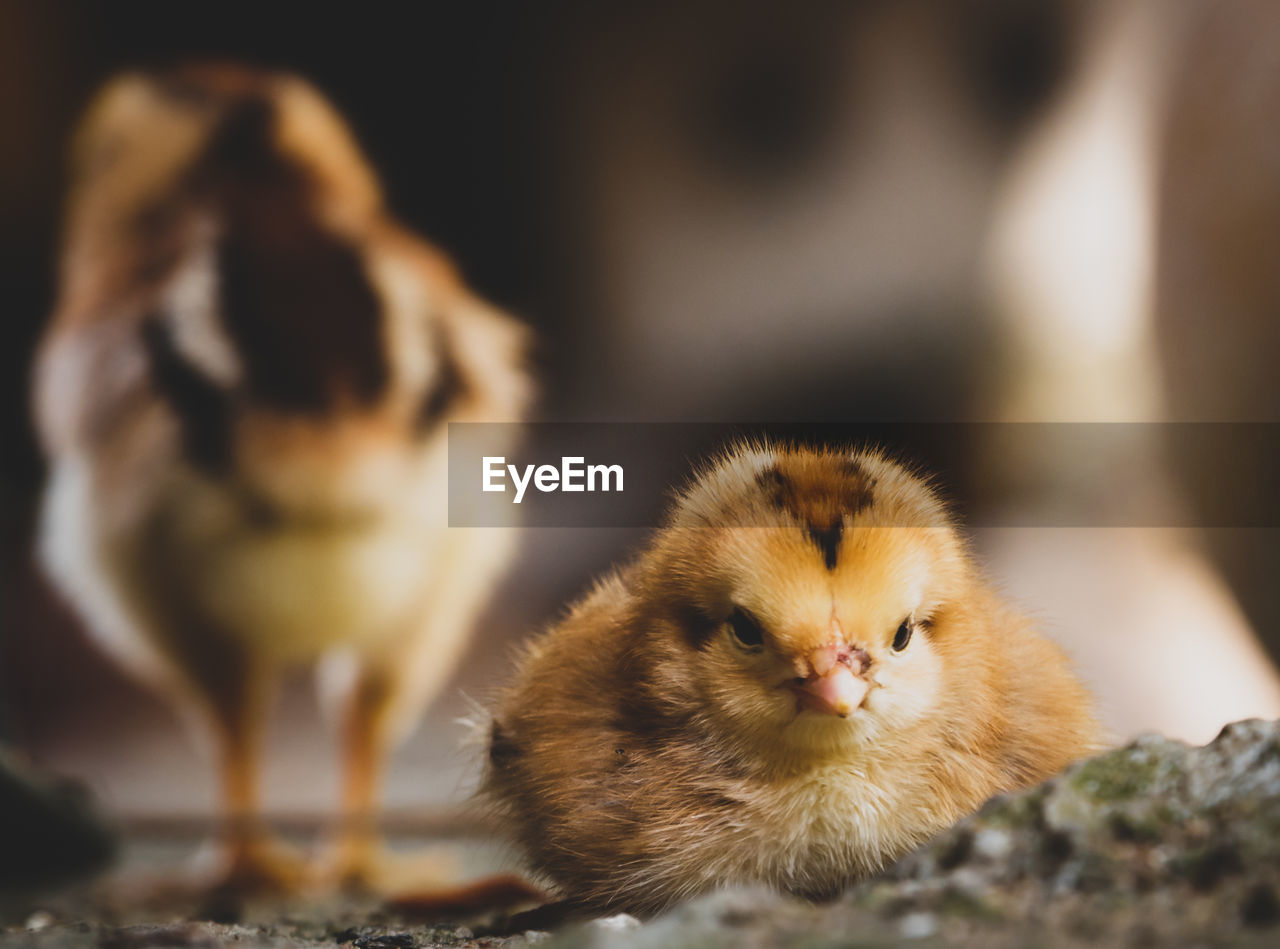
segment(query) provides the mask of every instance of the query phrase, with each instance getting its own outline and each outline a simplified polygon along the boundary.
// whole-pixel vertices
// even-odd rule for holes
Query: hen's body
[[[259,743],[272,683],[285,664],[324,661],[326,691],[344,720],[345,809],[355,817],[373,807],[385,756],[451,671],[476,612],[511,552],[502,532],[447,529],[446,422],[517,419],[530,389],[521,366],[524,334],[515,323],[472,296],[437,250],[401,228],[382,208],[378,185],[342,122],[311,88],[293,77],[224,67],[204,67],[116,80],[91,110],[77,148],[78,178],[70,206],[60,303],[42,348],[37,377],[37,420],[52,463],[40,539],[44,561],[99,643],[125,666],[213,724],[221,752],[225,807],[238,817],[256,814]],[[280,875],[259,830],[233,840],[232,876],[255,881]],[[372,870],[368,836],[358,831],[345,841],[339,873],[363,878]]]
[[[684,897],[723,885],[761,883],[814,898],[831,895],[878,869],[1000,792],[1033,784],[1095,747],[1099,739],[1087,696],[1058,652],[981,582],[929,490],[901,469],[871,454],[852,459],[857,473],[847,474],[848,455],[765,451],[732,455],[681,500],[670,522],[632,566],[601,583],[561,624],[534,643],[496,708],[486,790],[504,811],[534,868],[555,882],[566,899],[598,911],[655,912]],[[808,690],[829,677],[808,660],[831,642],[865,652],[866,698],[853,691],[848,717],[812,709]],[[760,620],[761,642],[747,650],[724,643],[723,616],[744,610]],[[907,615],[920,615],[920,630],[899,655],[881,641]],[[862,482],[856,499],[846,490],[850,477]]]

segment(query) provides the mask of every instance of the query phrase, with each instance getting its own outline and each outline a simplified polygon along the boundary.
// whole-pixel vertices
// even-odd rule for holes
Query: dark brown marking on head
[[[838,520],[826,528],[809,527],[807,532],[810,539],[819,549],[823,555],[827,570],[832,570],[837,566],[840,545],[842,540],[844,528],[843,520]]]
[[[757,484],[771,507],[790,516],[805,528],[808,535],[823,553],[828,568],[834,566],[845,523],[873,504],[874,482],[856,461],[846,456],[831,454],[814,457],[786,458],[757,475]]]
[[[193,464],[211,473],[223,472],[231,461],[231,418],[232,408],[230,394],[186,360],[176,347],[169,329],[162,317],[154,314],[143,321],[141,330],[143,345],[148,357],[152,384],[158,395],[167,401],[179,420],[184,453]]]
[[[466,387],[447,332],[437,325],[434,335],[437,368],[436,373],[421,403],[415,422],[416,431],[424,434],[432,430],[464,394]]]
[[[771,506],[780,510],[790,510],[789,498],[792,490],[789,480],[774,465],[759,472],[756,478],[757,485],[768,500]]]

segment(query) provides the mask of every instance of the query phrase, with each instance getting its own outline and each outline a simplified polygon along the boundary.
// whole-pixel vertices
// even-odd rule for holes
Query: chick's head
[[[751,754],[766,749],[783,754],[848,750],[890,740],[940,711],[947,688],[947,608],[962,595],[970,572],[969,560],[940,500],[921,479],[878,453],[763,448],[731,453],[679,500],[667,529],[660,536],[640,598],[655,615],[660,666],[700,724]]]

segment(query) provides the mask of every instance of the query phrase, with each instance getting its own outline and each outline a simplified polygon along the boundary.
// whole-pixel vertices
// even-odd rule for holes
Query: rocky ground
[[[999,798],[879,878],[856,888],[834,903],[815,906],[763,892],[729,891],[698,901],[644,925],[624,916],[548,933],[531,932],[509,937],[484,936],[479,928],[412,923],[367,906],[349,904],[252,911],[235,923],[179,918],[161,923],[108,918],[73,901],[27,910],[0,934],[4,945],[140,947],[241,945],[399,949],[440,946],[652,947],[869,946],[912,940],[922,945],[1280,945],[1280,724],[1251,721],[1230,726],[1211,744],[1200,749],[1152,736],[1076,765],[1057,778],[1025,793]]]

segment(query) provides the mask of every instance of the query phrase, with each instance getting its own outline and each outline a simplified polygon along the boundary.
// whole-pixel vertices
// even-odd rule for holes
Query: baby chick
[[[493,713],[484,792],[506,818],[533,869],[552,881],[569,904],[590,912],[652,914],[688,896],[724,885],[761,883],[811,898],[828,898],[955,822],[994,794],[1032,785],[1101,745],[1089,697],[1058,650],[997,596],[981,577],[939,498],[921,478],[878,453],[744,446],[730,452],[679,497],[665,525],[631,565],[606,577],[554,628],[532,643]]]
[[[322,661],[321,685],[343,719],[344,811],[351,817],[333,872],[358,880],[374,872],[374,840],[359,819],[375,806],[384,760],[454,666],[470,624],[511,553],[502,531],[449,531],[446,504],[446,422],[517,420],[529,399],[523,328],[470,293],[441,253],[388,216],[376,180],[343,121],[313,88],[291,75],[206,64],[116,79],[93,104],[76,143],[59,302],[38,357],[35,418],[51,463],[39,543],[43,562],[103,650],[213,727],[221,760],[222,801],[231,818],[229,882],[292,884],[297,876],[261,827],[257,785],[267,702],[282,666]]]

